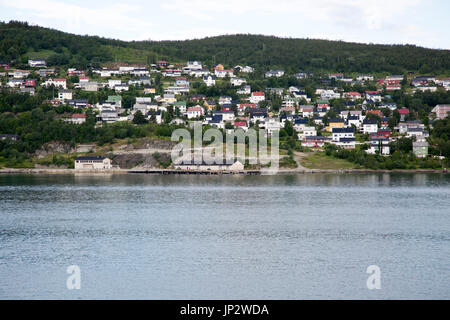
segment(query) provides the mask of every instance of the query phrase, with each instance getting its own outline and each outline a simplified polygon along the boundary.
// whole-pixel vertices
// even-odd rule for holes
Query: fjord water
[[[450,174],[312,174],[291,176],[163,176],[141,175],[0,175],[0,298],[5,299],[367,299],[450,299]],[[68,290],[66,285],[68,265],[79,265],[81,272],[81,290]],[[370,275],[365,272],[369,265],[378,265],[381,271],[381,290],[369,290],[365,284]]]

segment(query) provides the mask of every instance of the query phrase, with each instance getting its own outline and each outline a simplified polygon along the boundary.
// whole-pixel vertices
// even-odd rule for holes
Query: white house
[[[366,98],[367,100],[371,100],[375,102],[380,102],[382,101],[382,97],[380,93],[377,91],[366,91],[365,94],[366,94]]]
[[[282,70],[270,70],[265,73],[265,77],[267,78],[274,77],[282,77],[284,75],[284,71]]]
[[[10,79],[7,84],[7,86],[12,87],[10,88],[20,87],[24,82],[23,80],[19,79]]]
[[[52,79],[52,78],[47,80],[41,85],[47,87],[53,85],[56,87],[61,87],[59,88],[67,89],[67,84],[66,79]]]
[[[317,89],[316,92],[316,94],[320,94],[321,98],[321,99],[325,99],[329,100],[334,99],[339,99],[341,98],[341,94],[332,90]]]
[[[98,91],[98,82],[90,81],[86,81],[88,82],[80,82],[79,85],[82,90],[90,92],[94,92]]]
[[[353,124],[358,130],[361,126],[362,121],[361,121],[360,117],[356,116],[349,115],[347,119],[347,125],[350,127],[352,127]]]
[[[58,99],[63,101],[72,100],[72,90],[64,89],[58,91]]]
[[[370,154],[374,154],[378,153],[384,155],[389,155],[390,153],[389,139],[383,139],[372,139],[370,145],[370,146],[366,151],[366,153]]]
[[[215,75],[219,78],[225,78],[227,76],[231,78],[234,77],[234,72],[233,70],[229,70],[223,69],[225,70],[220,70],[216,69],[215,71]]]
[[[378,124],[377,120],[373,119],[365,119],[363,122],[363,133],[377,133],[378,129]]]
[[[279,118],[267,118],[266,117],[264,126],[267,132],[268,136],[271,136],[274,131],[278,131],[281,129],[282,125]]]
[[[315,127],[304,127],[302,132],[298,133],[298,139],[301,140],[305,139],[307,137],[317,136],[317,131]]]
[[[188,72],[189,75],[193,77],[202,77],[210,74],[211,73],[207,70],[202,69],[200,70],[192,70]]]
[[[191,119],[201,117],[203,114],[203,108],[200,106],[198,105],[194,107],[189,107],[187,110],[187,115],[188,119]]]
[[[28,61],[28,65],[31,67],[46,67],[46,60],[44,59],[29,59]]]
[[[250,73],[254,72],[254,68],[253,68],[249,66],[242,66],[238,65],[234,67],[235,70],[239,70],[241,72],[246,73]]]
[[[120,83],[122,84],[116,84],[114,88],[115,91],[117,92],[128,91],[129,89],[129,85],[125,83]]]
[[[190,72],[188,71],[202,70],[202,63],[199,61],[188,61],[186,65],[187,66],[183,68],[183,72],[186,73]]]
[[[264,92],[252,92],[251,96],[249,100],[251,103],[255,103],[256,104],[260,102],[265,100],[265,96]]]
[[[254,68],[250,66],[245,66],[240,68],[240,72],[246,73],[250,73],[254,72]]]
[[[232,97],[228,96],[223,96],[219,97],[218,103],[219,105],[230,104],[232,103]]]
[[[340,138],[339,141],[333,141],[332,143],[339,147],[346,149],[354,149],[356,144],[356,142],[355,138]]]
[[[243,88],[238,89],[236,93],[239,95],[249,95],[251,93],[251,89],[250,85],[246,85],[242,87]]]
[[[231,85],[236,86],[240,86],[245,83],[246,83],[246,79],[242,78],[232,78],[230,79]]]
[[[208,75],[203,77],[203,81],[208,87],[213,86],[214,86],[216,81],[216,77],[212,75]]]
[[[356,79],[359,81],[372,81],[374,80],[374,76],[372,75],[359,75]]]
[[[77,157],[75,160],[75,170],[107,170],[112,168],[111,161],[109,158],[106,158],[98,156],[85,156],[81,157]]]
[[[235,120],[235,116],[233,111],[217,111],[212,115],[217,116],[222,116],[222,120],[225,121],[233,121]]]
[[[108,87],[112,89],[114,89],[117,85],[121,85],[122,83],[123,82],[119,79],[109,79],[108,82]]]
[[[82,123],[86,122],[86,114],[72,114],[71,121],[74,124],[84,124]]]
[[[354,132],[353,128],[333,128],[332,131],[332,141],[338,142],[341,138],[354,138]]]

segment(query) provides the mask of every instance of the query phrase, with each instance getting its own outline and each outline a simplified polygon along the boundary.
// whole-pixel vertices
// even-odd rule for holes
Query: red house
[[[317,103],[317,107],[320,108],[324,108],[328,109],[330,106],[329,101],[327,100],[318,100]]]
[[[159,61],[155,64],[159,67],[166,67],[170,64],[168,62],[164,60],[161,60]]]
[[[25,80],[25,84],[24,82],[25,87],[35,87],[35,80]]]
[[[234,126],[237,130],[237,128],[241,128],[245,130],[245,129],[249,128],[247,126],[247,122],[243,121],[236,121],[234,122]]]
[[[388,129],[379,129],[377,133],[378,137],[389,138],[391,137],[391,131]]]
[[[370,110],[366,112],[368,113],[366,114],[373,114],[377,116],[382,117],[383,115],[381,111],[379,110]]]
[[[10,63],[8,62],[0,62],[0,68],[9,69],[10,67]]]
[[[401,121],[403,121],[407,115],[409,115],[409,109],[403,108],[402,109],[398,109],[399,115],[400,113]]]

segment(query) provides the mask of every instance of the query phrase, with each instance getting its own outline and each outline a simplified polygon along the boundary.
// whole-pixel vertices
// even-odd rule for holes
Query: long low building
[[[75,170],[107,170],[112,168],[111,161],[109,158],[105,158],[100,156],[80,156],[82,157],[77,157],[75,160]]]
[[[208,171],[242,171],[244,170],[244,166],[241,162],[237,161],[235,163],[229,164],[223,163],[225,164],[208,164],[204,163],[200,164],[194,164],[196,163],[189,164],[183,163],[174,165],[176,169],[187,170]]]

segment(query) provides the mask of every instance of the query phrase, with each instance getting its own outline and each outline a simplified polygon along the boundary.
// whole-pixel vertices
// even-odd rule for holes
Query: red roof
[[[252,95],[255,96],[264,96],[264,92],[253,92]]]
[[[379,92],[377,91],[365,91],[365,93],[370,94],[376,94]]]
[[[398,110],[399,114],[404,115],[410,114],[409,113],[409,109],[403,108],[404,109],[400,109]]]
[[[246,127],[247,125],[247,123],[245,122],[234,122],[234,126],[237,127]]]
[[[55,79],[52,81],[66,81],[66,79],[61,78],[59,79]]]
[[[188,113],[190,111],[202,111],[202,108],[200,107],[189,107],[188,109]]]
[[[253,108],[257,108],[257,105],[255,104],[243,103],[239,105],[241,106],[239,107],[244,108],[248,107]]]
[[[362,95],[358,92],[349,92],[346,94],[351,95]]]

